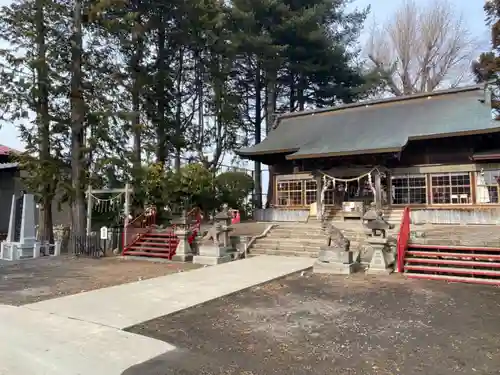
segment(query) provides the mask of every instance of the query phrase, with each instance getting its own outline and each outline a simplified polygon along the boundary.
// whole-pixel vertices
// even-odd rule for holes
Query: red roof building
[[[6,146],[2,145],[0,145],[0,155],[4,156],[8,155],[12,153],[17,153],[18,151]]]

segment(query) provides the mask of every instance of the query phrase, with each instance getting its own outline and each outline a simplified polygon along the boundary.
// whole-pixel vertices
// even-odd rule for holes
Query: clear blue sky
[[[488,39],[489,33],[484,21],[484,15],[482,7],[484,2],[479,0],[474,1],[468,0],[454,0],[456,10],[463,13],[464,18],[474,36],[481,41],[482,48],[487,49],[489,44]],[[354,4],[360,7],[364,7],[371,4],[372,8],[372,13],[369,17],[367,24],[371,25],[374,19],[378,22],[382,22],[386,20],[400,3],[400,0],[356,0]],[[23,149],[23,146],[18,137],[19,135],[15,127],[9,124],[2,124],[0,131],[0,144],[2,144],[17,149]],[[415,0],[420,4],[430,3],[433,0]],[[0,5],[5,5],[9,3],[9,0],[0,0]],[[264,181],[264,186],[267,186],[267,181]],[[267,179],[267,176],[263,176],[263,179]],[[3,47],[1,41],[0,48]]]

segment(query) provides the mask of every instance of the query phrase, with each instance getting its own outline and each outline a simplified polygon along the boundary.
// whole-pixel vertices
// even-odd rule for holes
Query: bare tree
[[[422,92],[430,92],[439,88],[458,86],[470,71],[470,64],[477,46],[461,15],[456,13],[451,3],[446,0],[439,0],[426,7],[420,7],[412,0],[406,0],[387,23],[381,27],[373,27],[366,48],[366,54],[373,68],[380,76],[388,91],[397,96],[406,95]]]

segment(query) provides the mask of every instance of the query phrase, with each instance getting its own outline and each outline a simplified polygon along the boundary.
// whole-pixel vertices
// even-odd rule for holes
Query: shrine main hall
[[[268,203],[272,210],[307,212],[311,215],[326,215],[338,210],[348,213],[373,202],[381,209],[396,209],[408,206],[415,212],[435,212],[431,217],[446,221],[453,212],[472,212],[481,224],[496,223],[499,205],[500,161],[500,122],[493,119],[491,107],[491,93],[482,85],[429,93],[368,101],[315,110],[282,114],[277,117],[272,130],[261,143],[236,151],[241,157],[269,165],[274,189]],[[436,211],[448,212],[445,216],[434,215]]]

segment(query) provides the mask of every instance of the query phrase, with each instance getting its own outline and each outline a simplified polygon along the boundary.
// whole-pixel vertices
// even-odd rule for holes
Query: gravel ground
[[[78,258],[66,256],[54,258],[41,258],[17,262],[8,264],[4,263],[0,265],[0,304],[20,305],[101,288],[162,276],[177,272],[198,268],[198,265],[174,263],[161,263],[138,260],[125,260],[118,258],[107,258],[95,259],[82,257]]]
[[[407,280],[398,275],[383,277],[354,276],[349,278],[307,274],[303,276],[295,275],[172,315],[156,319],[131,328],[130,331],[169,342],[179,349],[128,369],[122,375],[213,374],[266,375],[276,374],[289,375],[325,374],[360,375],[407,375],[498,374],[500,370],[500,290],[495,287],[412,280]]]

